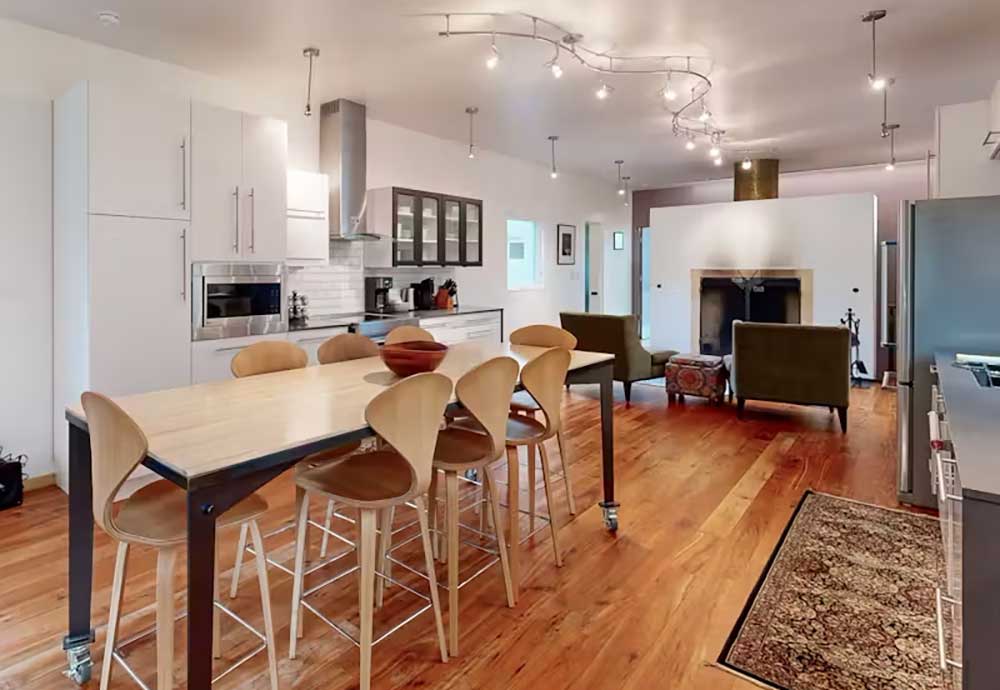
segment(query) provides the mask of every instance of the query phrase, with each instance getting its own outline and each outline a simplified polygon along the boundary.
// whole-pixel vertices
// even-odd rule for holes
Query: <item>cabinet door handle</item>
[[[187,177],[186,173],[187,163],[187,159],[186,138],[183,138],[180,147],[182,166],[181,174],[182,184],[182,192],[180,206],[182,210],[187,210]]]
[[[240,233],[239,214],[240,207],[239,192],[239,186],[237,185],[234,190],[233,195],[235,202],[235,233],[233,247],[234,254],[239,254],[239,237]]]
[[[187,229],[184,227],[180,235],[182,246],[182,277],[181,296],[183,301],[187,301],[186,279],[187,281],[187,252],[186,237]]]
[[[249,248],[251,253],[255,253],[255,188],[251,187],[249,194],[251,204],[250,213],[250,241]]]

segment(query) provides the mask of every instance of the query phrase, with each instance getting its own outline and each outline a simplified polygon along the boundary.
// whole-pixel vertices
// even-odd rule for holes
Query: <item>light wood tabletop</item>
[[[400,379],[388,371],[378,356],[350,361],[123,397],[113,399],[141,426],[149,441],[149,456],[183,477],[192,478],[211,473],[271,454],[368,428],[363,414],[368,401]],[[462,375],[484,361],[497,356],[511,356],[521,365],[544,352],[546,348],[487,341],[468,341],[452,346],[438,370],[456,382]],[[571,372],[614,359],[611,354],[572,350]],[[71,424],[86,422],[82,409],[78,403],[66,409]]]

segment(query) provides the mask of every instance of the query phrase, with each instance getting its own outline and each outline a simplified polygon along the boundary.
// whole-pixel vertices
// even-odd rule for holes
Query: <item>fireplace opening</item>
[[[801,322],[801,282],[799,278],[748,278],[702,277],[700,283],[700,350],[702,354],[721,355],[732,354],[732,324],[734,320],[775,323],[797,324]]]

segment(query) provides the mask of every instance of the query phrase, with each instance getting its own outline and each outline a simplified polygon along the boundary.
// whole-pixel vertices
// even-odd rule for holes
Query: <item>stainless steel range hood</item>
[[[346,99],[338,99],[321,105],[320,130],[320,171],[328,175],[330,183],[329,216],[331,223],[331,240],[354,241],[371,241],[384,239],[378,235],[366,231],[366,110],[365,106]]]

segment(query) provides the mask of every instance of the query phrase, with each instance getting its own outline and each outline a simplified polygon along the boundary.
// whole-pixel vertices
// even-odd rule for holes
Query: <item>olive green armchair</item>
[[[615,315],[569,312],[561,312],[560,317],[562,327],[577,338],[577,350],[609,353],[615,355],[614,368],[614,380],[622,382],[626,401],[630,402],[632,382],[662,377],[665,365],[676,352],[671,350],[651,353],[644,348],[639,339],[636,315]]]

